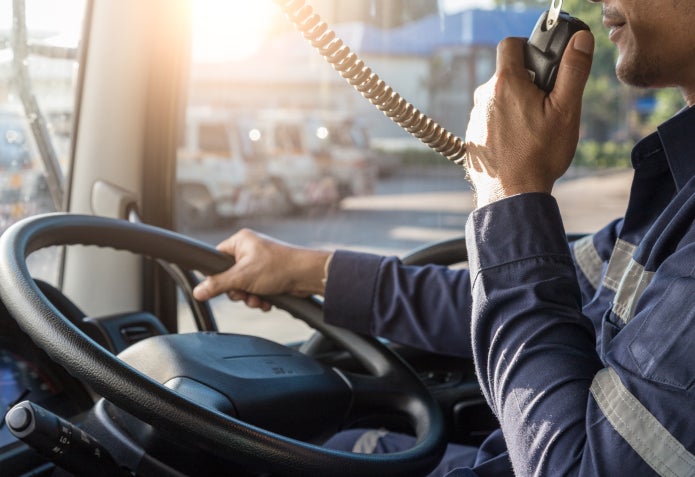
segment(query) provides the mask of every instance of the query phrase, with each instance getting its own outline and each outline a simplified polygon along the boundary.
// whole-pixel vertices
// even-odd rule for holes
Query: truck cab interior
[[[330,249],[344,248],[400,256],[405,263],[465,267],[467,258],[462,233],[474,200],[463,169],[420,143],[376,109],[324,61],[272,1],[247,2],[168,0],[0,0],[0,418],[0,476],[96,475],[178,476],[183,475],[426,475],[447,442],[478,445],[497,425],[479,390],[471,361],[361,335],[324,323],[320,298],[270,297],[275,308],[267,315],[220,297],[203,304],[195,301],[190,292],[201,276],[222,271],[234,263],[214,246],[239,228],[248,227],[300,245]],[[404,97],[453,133],[463,135],[475,88],[494,72],[496,43],[506,36],[527,36],[546,5],[536,1],[513,7],[495,1],[323,1],[308,2],[362,58]],[[417,446],[397,454],[371,455],[334,451],[320,446],[331,434],[357,425],[415,433]],[[263,142],[270,133],[280,135],[289,110],[296,130],[293,154]],[[600,211],[585,207],[572,232],[590,232],[605,222]],[[320,122],[332,110],[343,126]],[[300,136],[325,145],[318,154]],[[20,411],[9,411],[20,402],[30,403]],[[620,204],[605,214],[621,214]],[[342,135],[331,144],[327,135]],[[199,124],[215,124],[206,132]]]

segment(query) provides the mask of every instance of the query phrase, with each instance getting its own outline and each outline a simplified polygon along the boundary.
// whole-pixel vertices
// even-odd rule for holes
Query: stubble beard
[[[616,74],[619,80],[626,84],[637,87],[644,88],[659,86],[661,75],[661,69],[658,61],[638,51],[636,51],[631,54],[620,55],[616,65]]]

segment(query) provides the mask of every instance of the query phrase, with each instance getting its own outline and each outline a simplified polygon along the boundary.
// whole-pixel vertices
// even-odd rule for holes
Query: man
[[[474,357],[482,392],[500,422],[500,431],[489,438],[475,455],[464,456],[449,475],[513,475],[532,475],[579,475],[594,476],[695,475],[695,412],[695,278],[695,74],[695,2],[687,0],[603,0],[604,23],[619,52],[615,71],[623,82],[644,87],[679,87],[689,106],[635,146],[632,157],[635,174],[629,206],[623,219],[568,247],[557,206],[550,194],[554,183],[570,165],[577,141],[582,92],[590,69],[594,38],[587,31],[575,34],[563,58],[555,88],[547,97],[532,85],[523,66],[523,39],[506,39],[499,46],[496,76],[476,91],[475,105],[467,132],[467,167],[477,195],[477,208],[468,219],[466,230],[471,272],[401,266],[396,259],[337,251],[330,260],[326,252],[294,248],[244,230],[218,246],[238,259],[237,265],[223,274],[208,278],[195,293],[202,300],[223,292],[254,307],[269,308],[257,295],[285,292],[297,294],[324,293],[326,317],[333,323],[425,348]]]

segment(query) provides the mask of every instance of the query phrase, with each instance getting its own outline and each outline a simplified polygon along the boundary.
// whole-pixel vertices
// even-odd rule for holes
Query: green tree
[[[680,91],[676,88],[664,88],[656,91],[654,95],[655,99],[655,108],[648,120],[648,125],[653,128],[667,120],[674,115],[677,111],[686,106],[685,101]]]

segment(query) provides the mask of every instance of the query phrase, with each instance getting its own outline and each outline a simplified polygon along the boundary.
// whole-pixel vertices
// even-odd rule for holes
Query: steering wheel
[[[284,376],[283,388],[302,388],[303,395],[311,395],[315,391],[303,387],[321,374],[333,383],[342,382],[340,393],[348,393],[347,404],[334,412],[343,419],[367,414],[375,408],[406,416],[415,430],[418,442],[411,449],[393,454],[371,455],[331,450],[264,429],[187,398],[148,376],[102,348],[70,323],[40,291],[28,271],[25,257],[43,247],[80,244],[114,248],[173,263],[187,269],[209,274],[219,273],[233,264],[233,259],[206,244],[160,228],[100,217],[57,213],[31,217],[18,222],[6,230],[0,238],[0,297],[21,328],[53,359],[118,407],[154,427],[175,436],[188,436],[207,452],[256,470],[285,475],[349,476],[424,475],[436,466],[446,447],[446,434],[441,411],[437,403],[409,366],[378,340],[325,324],[319,304],[310,300],[284,296],[269,297],[273,304],[289,311],[341,344],[368,370],[371,376],[344,372],[328,368],[303,355],[308,367],[323,369],[307,382],[300,377]],[[327,386],[325,379],[319,379],[319,395]],[[218,335],[209,331],[203,335]]]

